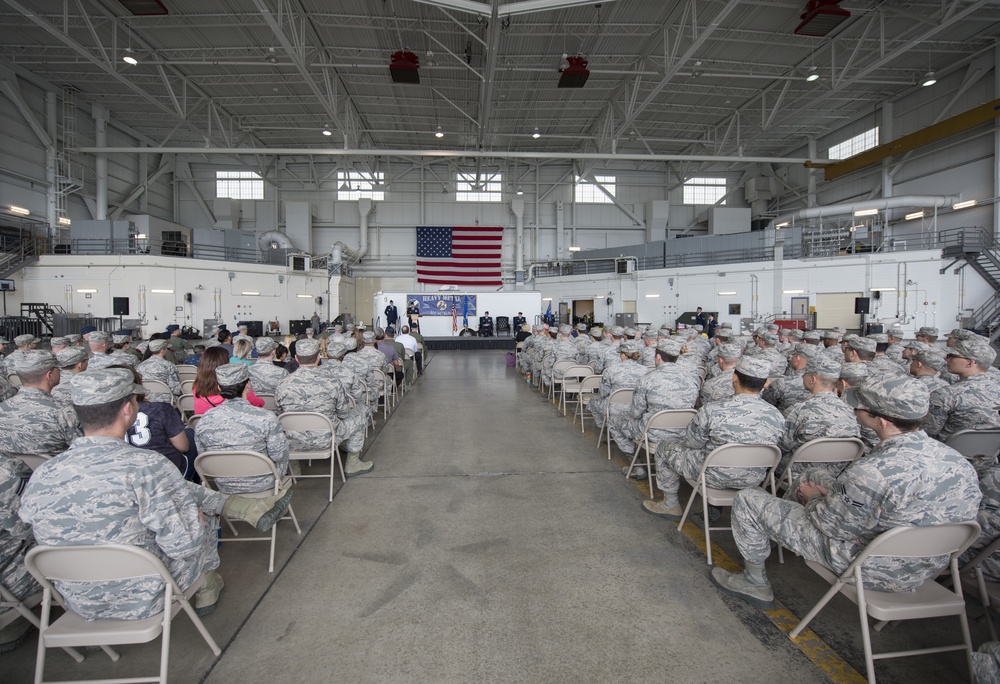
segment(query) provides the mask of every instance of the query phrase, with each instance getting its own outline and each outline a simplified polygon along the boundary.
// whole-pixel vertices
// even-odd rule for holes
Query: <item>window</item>
[[[455,197],[457,201],[474,202],[502,202],[502,176],[499,172],[491,175],[481,175],[479,185],[475,186],[475,173],[461,173],[456,174],[456,188]]]
[[[248,199],[253,200],[264,199],[264,192],[263,181],[260,175],[251,171],[217,171],[217,198]]]
[[[582,178],[577,176],[575,182],[575,201],[581,203],[612,203],[611,198],[603,192],[595,185]],[[600,176],[598,175],[594,177],[596,181],[602,185],[612,197],[616,195],[616,176]]]
[[[832,159],[845,159],[854,156],[879,145],[879,128],[875,127],[834,146],[829,148],[828,156]]]
[[[378,201],[384,200],[384,172],[365,173],[351,170],[353,171],[338,171],[337,177],[338,187],[337,200],[358,200],[362,198],[367,198]]]
[[[697,204],[706,205],[725,204],[723,197],[727,194],[726,178],[706,178],[690,178],[683,185],[683,204]]]

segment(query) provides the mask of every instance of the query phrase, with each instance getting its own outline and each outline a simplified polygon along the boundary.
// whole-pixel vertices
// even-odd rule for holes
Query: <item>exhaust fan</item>
[[[801,21],[793,32],[798,35],[821,37],[826,36],[851,16],[850,12],[839,7],[840,0],[809,0],[805,12],[800,15]]]
[[[419,84],[419,59],[417,55],[409,51],[401,50],[392,54],[389,69],[393,83],[408,84]]]
[[[558,84],[558,88],[582,88],[585,84],[591,72],[586,68],[588,64],[587,60],[580,56],[568,56],[564,58],[570,65],[560,70],[561,75]]]

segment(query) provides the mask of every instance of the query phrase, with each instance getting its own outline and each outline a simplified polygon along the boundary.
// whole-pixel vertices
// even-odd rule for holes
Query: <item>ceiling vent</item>
[[[840,0],[809,0],[805,12],[800,15],[801,21],[794,31],[795,34],[808,36],[825,37],[832,31],[851,16],[850,12],[839,7]]]
[[[408,51],[398,51],[392,54],[391,61],[389,68],[393,83],[404,84],[419,84],[419,59],[416,54]]]
[[[582,88],[585,84],[591,72],[587,68],[588,61],[580,56],[568,56],[564,59],[569,63],[569,66],[560,70],[561,75],[558,84],[558,88]]]
[[[126,8],[129,12],[135,16],[163,16],[168,14],[168,10],[160,0],[119,0],[120,4]]]

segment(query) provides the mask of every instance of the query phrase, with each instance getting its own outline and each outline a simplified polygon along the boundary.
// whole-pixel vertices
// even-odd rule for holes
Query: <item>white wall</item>
[[[460,296],[465,295],[476,296],[476,314],[469,313],[469,326],[474,329],[478,329],[478,318],[488,312],[495,322],[497,316],[506,316],[511,320],[520,310],[529,322],[542,313],[542,294],[538,291],[507,292],[485,291],[448,291],[439,294],[450,296]],[[373,320],[380,319],[380,325],[385,326],[384,311],[390,300],[394,302],[402,321],[406,321],[407,294],[415,294],[420,291],[411,291],[378,292],[373,296],[372,307]],[[452,319],[449,312],[446,316],[422,316],[419,323],[421,332],[425,337],[452,336],[456,334],[452,329]],[[462,327],[462,310],[457,310],[458,327]],[[428,292],[431,296],[437,292]],[[557,311],[555,305],[552,310]]]

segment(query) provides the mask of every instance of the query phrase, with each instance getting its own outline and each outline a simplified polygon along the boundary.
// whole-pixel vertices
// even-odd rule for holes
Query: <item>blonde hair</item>
[[[250,358],[252,347],[250,341],[244,338],[241,338],[235,343],[234,348],[233,356],[238,359],[243,360]]]

